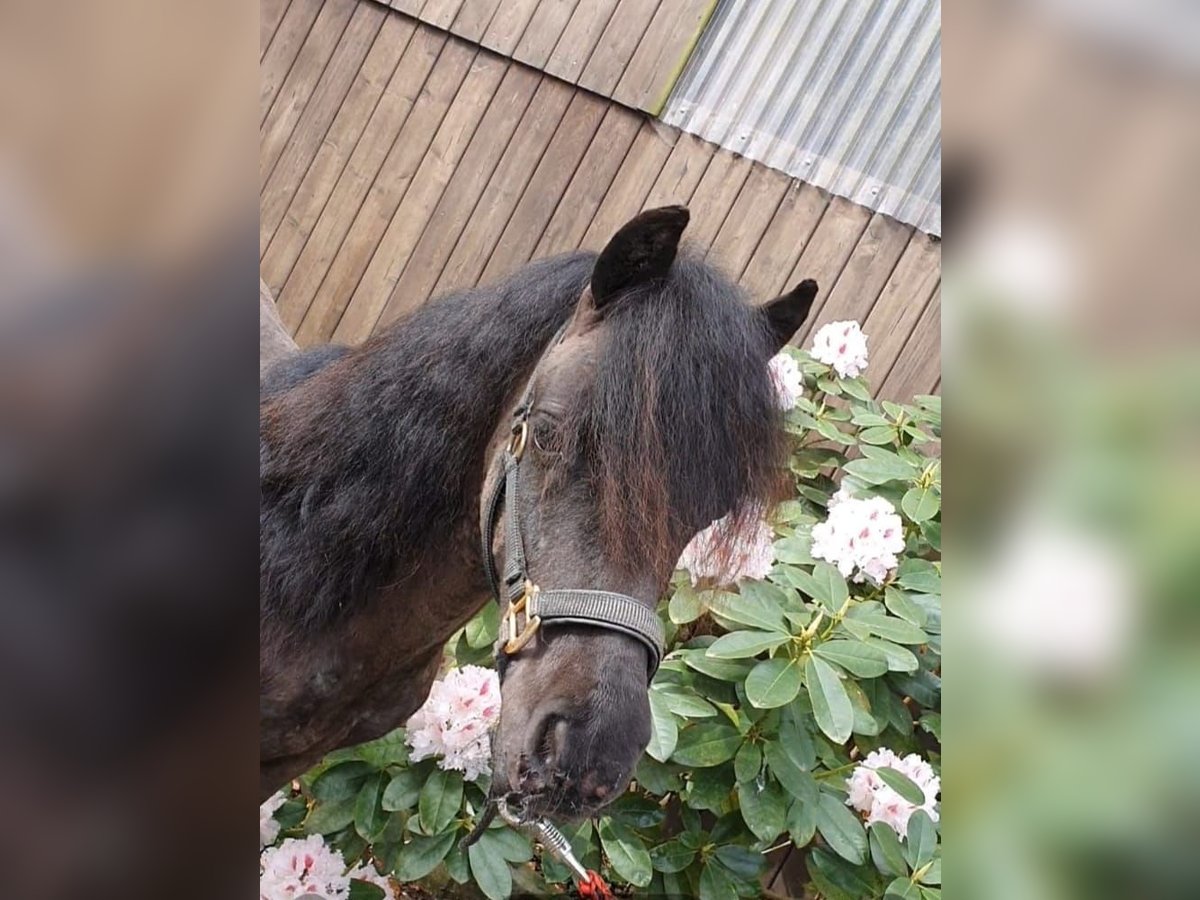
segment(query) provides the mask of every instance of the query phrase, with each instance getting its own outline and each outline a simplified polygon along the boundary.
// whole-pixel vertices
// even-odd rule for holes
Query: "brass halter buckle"
[[[516,460],[520,460],[526,445],[528,434],[528,423],[523,420],[513,426],[512,435],[509,442],[508,450]]]
[[[528,614],[527,606],[537,597],[540,589],[530,581],[526,579],[522,596],[510,603],[501,621],[501,634],[506,636],[506,641],[503,647],[504,652],[509,655],[517,654],[538,631],[541,623],[540,616]],[[524,627],[518,630],[518,615],[524,612],[526,616]]]

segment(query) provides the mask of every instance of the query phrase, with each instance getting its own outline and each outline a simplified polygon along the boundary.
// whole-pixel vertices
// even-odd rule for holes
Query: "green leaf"
[[[699,880],[699,900],[728,900],[737,896],[736,890],[730,877],[722,866],[712,865],[706,865],[702,869]]]
[[[505,825],[501,827],[490,827],[480,838],[479,843],[485,844],[506,860],[513,863],[521,863],[529,861],[532,857],[532,850],[529,840],[522,834]]]
[[[820,848],[814,848],[809,855],[807,862],[809,874],[822,897],[828,900],[862,900],[879,896],[879,887],[873,873],[868,870],[850,865],[842,859]]]
[[[767,781],[760,786],[759,780],[748,782],[739,782],[736,787],[743,819],[755,836],[764,841],[774,840],[786,827],[787,800],[781,788],[773,781]]]
[[[869,403],[871,399],[870,389],[860,375],[854,378],[843,378],[840,382],[841,386],[845,393],[858,400],[865,403]]]
[[[850,700],[838,674],[828,663],[818,657],[810,656],[805,667],[805,680],[812,705],[814,718],[819,728],[833,741],[838,744],[844,743],[852,732],[854,717]]]
[[[864,443],[879,446],[891,444],[896,440],[896,430],[894,426],[888,425],[886,426],[874,426],[866,428],[859,433],[859,440]]]
[[[671,597],[668,604],[668,614],[670,621],[676,624],[687,624],[701,617],[707,611],[707,606],[701,594],[696,591],[691,585],[686,583],[679,586]]]
[[[666,762],[674,751],[678,740],[678,724],[666,705],[659,692],[652,690],[649,693],[649,702],[651,717],[651,738],[646,750],[649,755],[660,762]]]
[[[512,891],[512,877],[508,862],[486,842],[486,833],[478,842],[469,846],[467,852],[473,881],[490,900],[507,900]]]
[[[816,813],[816,827],[831,849],[846,860],[857,865],[863,863],[867,850],[867,838],[862,824],[854,814],[847,808],[839,797],[828,793],[822,793]]]
[[[648,885],[653,875],[650,855],[640,838],[631,829],[609,818],[601,819],[598,831],[603,848],[614,871],[627,882],[639,887]]]
[[[798,572],[793,574],[793,579],[804,593],[820,603],[829,612],[837,613],[850,595],[844,578],[835,567],[825,562],[819,562],[814,565],[812,573]]]
[[[876,769],[876,773],[884,783],[890,787],[905,800],[913,805],[920,806],[925,803],[925,797],[921,788],[905,775],[892,767],[881,767]]]
[[[817,802],[810,803],[796,797],[789,807],[787,818],[787,826],[789,834],[794,844],[799,847],[807,846],[813,839],[816,828],[816,812],[818,808]]]
[[[754,881],[761,875],[766,864],[766,860],[763,854],[742,846],[731,844],[727,844],[717,848],[714,855],[717,860],[739,878],[745,881]]]
[[[374,769],[368,762],[358,760],[338,764],[326,770],[312,783],[311,793],[316,800],[327,802],[337,801],[356,796],[366,778]]]
[[[892,828],[881,822],[875,822],[868,828],[871,857],[878,870],[885,875],[907,877],[909,869],[906,863],[898,836]]]
[[[388,785],[384,792],[381,803],[382,807],[385,811],[392,812],[410,809],[417,804],[423,782],[419,773],[411,769],[405,769],[396,774]]]
[[[789,630],[783,611],[787,603],[787,596],[783,589],[765,582],[745,581],[740,586],[740,593],[717,592],[710,603],[711,612],[721,619],[760,630],[788,634]]]
[[[889,585],[885,590],[885,604],[888,610],[900,618],[920,628],[925,626],[927,617],[925,611],[905,592]]]
[[[365,782],[356,799],[355,812],[355,828],[359,835],[369,842],[374,841],[388,824],[388,817],[380,807],[380,801],[382,790],[383,773],[377,773]]]
[[[909,558],[901,561],[897,571],[897,580],[901,586],[916,593],[935,594],[941,594],[941,576],[936,566],[926,560]]]
[[[811,555],[811,526],[805,526],[801,528],[797,528],[796,533],[775,542],[774,547],[775,558],[780,563],[791,565],[812,564],[814,561]]]
[[[752,705],[761,709],[775,708],[788,704],[800,690],[802,681],[799,665],[795,660],[782,657],[759,662],[746,678],[745,689],[747,697]]]
[[[865,678],[879,677],[888,671],[888,659],[885,653],[878,648],[870,646],[862,642],[845,640],[832,640],[816,645],[813,649],[813,654],[829,662],[839,665],[854,675]]]
[[[682,778],[672,767],[659,762],[645,754],[639,762],[635,771],[635,777],[639,785],[654,794],[660,795],[680,790],[682,786]]]
[[[330,834],[341,830],[354,821],[357,797],[354,795],[337,800],[326,802],[317,802],[303,823],[304,831],[309,834]]]
[[[791,796],[809,805],[815,805],[818,801],[818,786],[812,775],[796,764],[783,745],[782,740],[769,742],[766,747],[765,756],[770,770]]]
[[[853,621],[866,629],[871,633],[890,641],[901,644],[919,645],[927,643],[929,639],[927,634],[919,628],[911,623],[894,617],[876,614],[867,614],[854,617]]]
[[[799,696],[789,708],[787,715],[781,725],[779,735],[779,743],[788,757],[799,768],[805,771],[811,771],[816,763],[816,753],[812,738],[807,728],[800,723],[809,721],[810,713],[807,705],[802,705]]]
[[[915,672],[919,667],[919,662],[916,656],[906,649],[883,639],[870,637],[863,641],[865,645],[878,649],[886,655],[889,672]]]
[[[923,867],[919,880],[922,884],[931,885],[940,885],[942,880],[942,862],[940,858],[936,858]]]
[[[687,805],[695,810],[709,810],[722,814],[732,808],[732,796],[735,784],[733,769],[732,765],[722,765],[717,767],[696,769],[692,774],[687,795]]]
[[[911,882],[907,877],[901,877],[894,880],[887,886],[884,897],[890,900],[895,897],[897,900],[919,900],[920,896],[920,892],[916,885]]]
[[[652,692],[660,694],[660,699],[672,713],[685,718],[702,718],[716,716],[717,712],[709,702],[690,692],[672,687],[666,686],[659,689],[656,685]]]
[[[495,643],[498,635],[500,619],[498,603],[489,602],[483,608],[465,627],[465,635],[469,646],[476,649],[490,646]]]
[[[732,759],[743,741],[742,735],[735,728],[719,723],[700,723],[685,729],[680,735],[673,758],[675,762],[685,766],[706,767],[718,765]]]
[[[722,659],[734,659],[751,658],[765,651],[773,649],[790,640],[790,636],[785,634],[751,631],[735,631],[720,637],[705,650],[710,657]]]
[[[705,649],[687,650],[683,655],[684,660],[689,667],[703,674],[722,681],[737,682],[744,680],[752,667],[751,663],[738,660],[721,660],[708,657]]]
[[[940,506],[940,496],[930,488],[915,487],[908,490],[902,498],[901,507],[905,514],[914,522],[921,522],[931,519],[938,513]]]
[[[387,895],[383,888],[376,884],[360,879],[351,879],[349,883],[348,900],[383,900]]]
[[[763,761],[763,753],[759,745],[747,741],[739,749],[735,757],[734,764],[735,776],[738,782],[752,781],[758,777]]]
[[[686,847],[678,838],[654,847],[649,851],[653,867],[657,871],[668,873],[680,872],[688,867],[696,857],[697,849]]]
[[[850,461],[844,467],[844,471],[850,473],[868,484],[875,485],[882,484],[892,481],[909,481],[916,478],[919,473],[915,467],[897,455],[877,448],[871,448],[878,452],[866,457]]]
[[[420,821],[426,832],[434,835],[444,830],[454,818],[461,806],[463,794],[463,782],[459,773],[447,771],[437,768],[425,783],[419,795],[418,806]]]
[[[940,713],[930,712],[926,712],[921,715],[919,722],[920,727],[940,741],[941,722]]]
[[[401,882],[410,882],[419,880],[429,874],[445,857],[454,845],[457,834],[453,831],[449,831],[430,836],[416,836],[402,848],[394,873]]]
[[[916,810],[911,816],[908,823],[907,834],[904,844],[905,858],[914,870],[919,868],[932,859],[937,843],[937,836],[934,824],[926,812],[922,810]]]

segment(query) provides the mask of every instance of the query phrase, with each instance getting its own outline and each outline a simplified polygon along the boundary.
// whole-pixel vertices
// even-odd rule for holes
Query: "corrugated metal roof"
[[[932,234],[940,234],[940,0],[722,0],[670,97],[661,118],[666,122]]]

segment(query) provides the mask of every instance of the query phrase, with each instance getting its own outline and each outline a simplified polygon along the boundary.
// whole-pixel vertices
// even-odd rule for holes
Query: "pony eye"
[[[543,453],[554,454],[561,452],[561,438],[558,423],[548,418],[537,418],[531,424],[531,437],[536,448]]]

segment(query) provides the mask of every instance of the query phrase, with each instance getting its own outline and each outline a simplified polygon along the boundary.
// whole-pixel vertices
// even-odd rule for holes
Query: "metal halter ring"
[[[524,584],[524,593],[516,600],[510,602],[501,622],[501,633],[508,635],[503,648],[505,653],[511,655],[519,652],[537,632],[541,624],[541,618],[537,615],[530,615],[528,608],[531,602],[535,602],[540,588],[527,579]],[[524,627],[518,632],[517,616],[523,612],[527,613]]]
[[[518,460],[521,458],[526,445],[528,434],[528,423],[523,420],[514,425],[508,448],[510,453]]]

